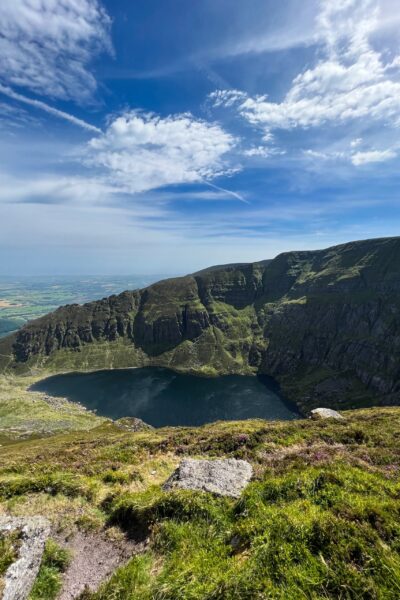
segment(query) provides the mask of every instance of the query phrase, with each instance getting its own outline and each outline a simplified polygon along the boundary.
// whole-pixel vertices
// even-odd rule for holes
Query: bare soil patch
[[[60,538],[56,541],[71,552],[71,561],[63,577],[63,585],[58,600],[72,600],[78,597],[86,588],[92,591],[96,591],[102,582],[108,579],[116,568],[128,561],[132,556],[144,550],[145,544],[128,541],[112,541],[103,533],[88,533],[79,532],[68,538]]]

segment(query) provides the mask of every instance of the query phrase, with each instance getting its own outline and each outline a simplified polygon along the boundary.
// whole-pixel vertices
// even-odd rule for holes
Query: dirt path
[[[116,568],[144,549],[144,543],[136,544],[132,542],[122,542],[116,543],[109,540],[104,534],[94,533],[83,533],[79,532],[68,539],[58,539],[57,542],[71,552],[72,556],[71,562],[63,578],[63,586],[58,600],[73,600],[87,587],[92,591],[97,590],[100,584],[108,578]]]

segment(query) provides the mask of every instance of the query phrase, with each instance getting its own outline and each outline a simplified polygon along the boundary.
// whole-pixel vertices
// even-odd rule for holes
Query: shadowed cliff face
[[[188,371],[209,374],[261,372],[276,377],[287,395],[301,407],[311,407],[322,402],[329,406],[374,403],[399,403],[400,396],[400,237],[351,243],[321,251],[284,253],[271,261],[211,268],[189,276],[162,281],[143,290],[129,292],[80,306],[72,304],[30,323],[14,335],[0,343],[0,355],[12,354],[8,361],[3,358],[3,365],[19,371],[40,365],[52,370],[89,369],[125,366],[158,365]]]

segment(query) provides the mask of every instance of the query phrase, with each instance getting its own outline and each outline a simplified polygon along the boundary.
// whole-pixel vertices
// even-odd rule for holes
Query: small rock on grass
[[[338,412],[332,409],[326,408],[317,408],[311,411],[311,417],[316,420],[321,419],[327,419],[332,418],[338,420],[344,420],[344,417]]]
[[[121,429],[124,429],[132,432],[149,431],[154,429],[154,427],[146,423],[139,418],[135,417],[125,417],[114,421],[114,424]]]

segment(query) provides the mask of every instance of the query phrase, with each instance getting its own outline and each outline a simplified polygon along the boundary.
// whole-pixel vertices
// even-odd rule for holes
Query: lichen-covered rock
[[[2,600],[27,600],[38,573],[45,545],[50,533],[50,524],[45,518],[41,517],[16,518],[8,517],[0,517],[0,531],[4,532],[21,531],[21,545],[19,549],[19,557],[8,569],[4,578],[4,588]]]
[[[176,470],[163,486],[163,490],[170,490],[175,488],[204,491],[223,496],[238,497],[249,482],[252,476],[252,467],[247,461],[234,459],[208,460],[204,460],[184,459]]]
[[[343,420],[344,418],[340,413],[334,410],[327,408],[317,408],[311,411],[311,417],[314,419],[327,419],[332,418],[338,420]]]

